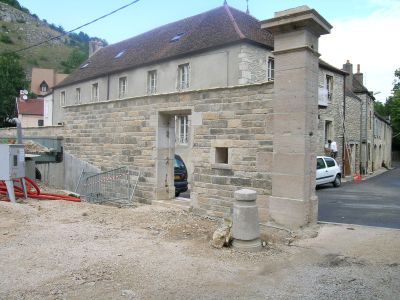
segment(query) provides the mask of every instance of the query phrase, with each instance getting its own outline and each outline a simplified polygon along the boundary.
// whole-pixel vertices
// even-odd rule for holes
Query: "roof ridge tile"
[[[245,38],[245,36],[240,29],[235,19],[230,10],[230,7],[228,5],[224,5],[224,8],[228,15],[236,32],[242,40],[243,39]]]

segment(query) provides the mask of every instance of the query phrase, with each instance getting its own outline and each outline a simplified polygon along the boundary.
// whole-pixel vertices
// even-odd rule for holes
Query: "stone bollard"
[[[234,248],[250,251],[257,251],[261,250],[262,246],[260,238],[260,232],[258,210],[256,203],[257,194],[256,191],[246,189],[242,189],[234,193],[235,202],[233,208],[232,232],[233,242],[232,244]]]

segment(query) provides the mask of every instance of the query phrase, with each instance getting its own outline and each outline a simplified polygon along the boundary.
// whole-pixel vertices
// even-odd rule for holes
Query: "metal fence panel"
[[[132,206],[135,189],[140,176],[140,171],[130,170],[126,167],[122,167],[108,171],[96,174],[88,172],[82,172],[77,188],[77,191],[85,201],[93,203],[118,205],[123,206]]]

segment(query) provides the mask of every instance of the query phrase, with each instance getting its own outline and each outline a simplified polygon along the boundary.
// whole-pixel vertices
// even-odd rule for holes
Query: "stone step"
[[[188,212],[192,211],[193,206],[192,208],[191,202],[189,199],[183,198],[176,198],[172,200],[154,200],[152,201],[152,205],[158,205],[169,208],[176,208],[181,209]]]

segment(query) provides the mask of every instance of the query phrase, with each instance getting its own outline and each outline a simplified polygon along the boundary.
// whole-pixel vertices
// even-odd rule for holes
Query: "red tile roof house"
[[[18,117],[21,122],[21,125],[23,128],[43,126],[44,102],[44,99],[30,99],[24,100],[20,98],[16,98],[16,106]]]

